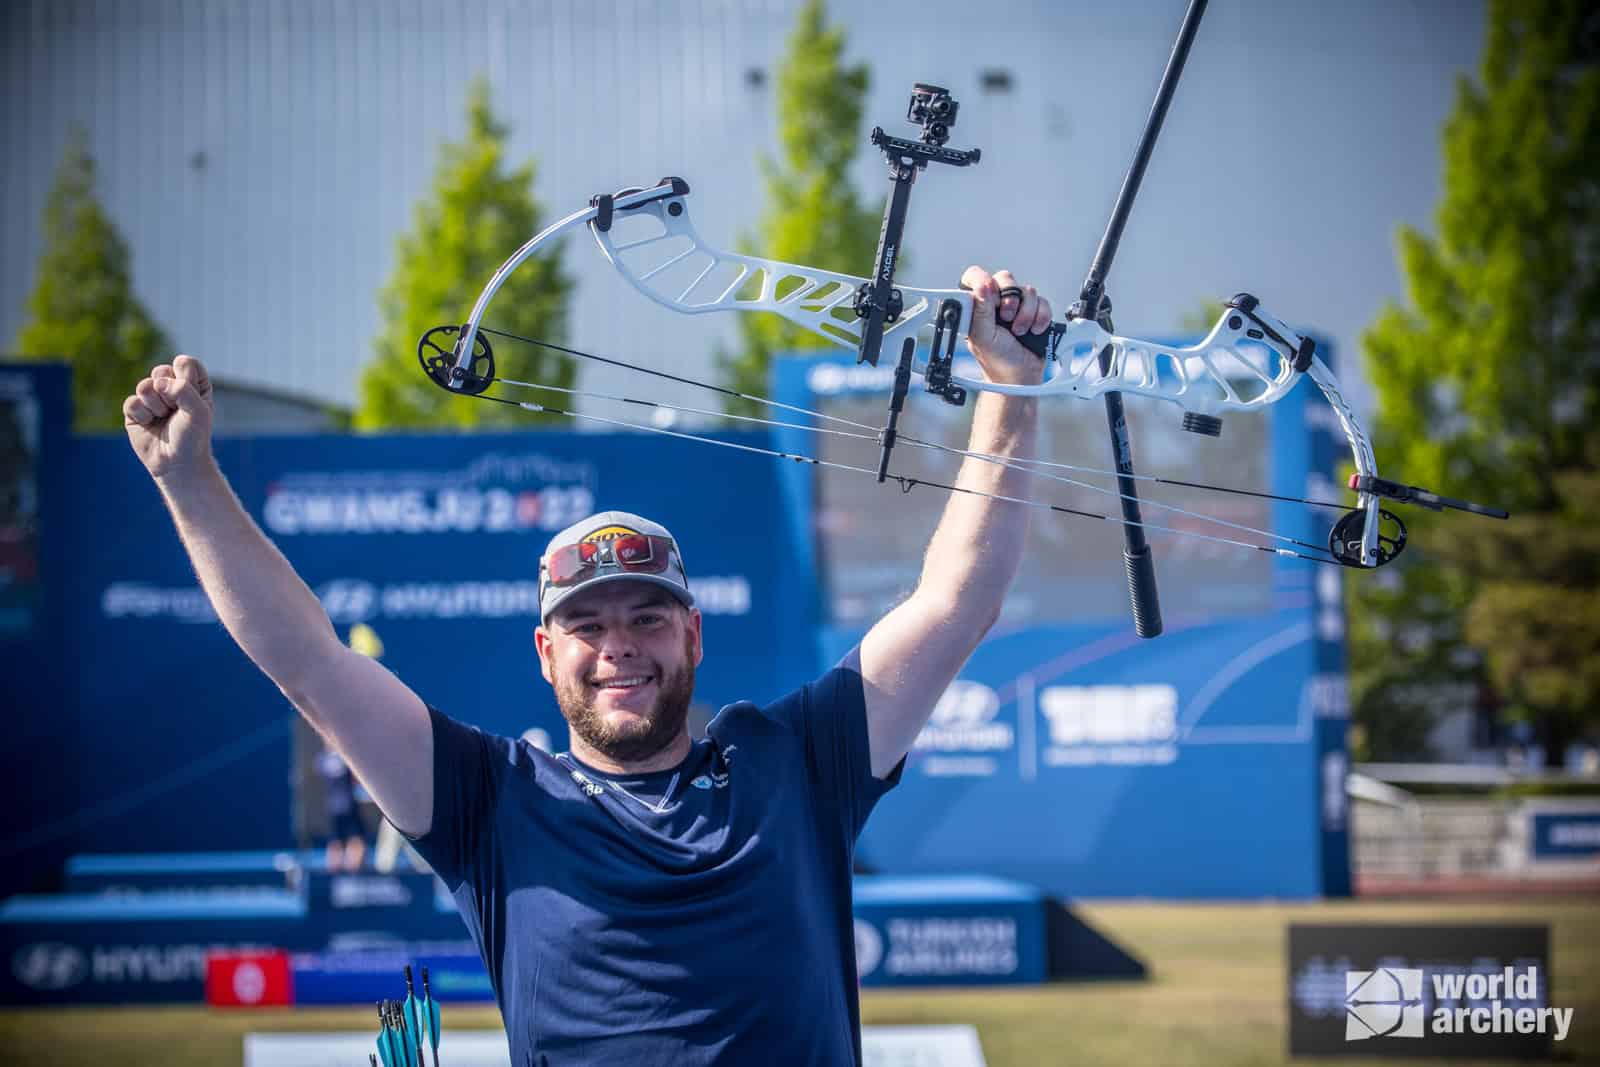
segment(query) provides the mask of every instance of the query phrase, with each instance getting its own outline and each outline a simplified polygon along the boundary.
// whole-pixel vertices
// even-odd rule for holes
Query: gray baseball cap
[[[541,621],[547,620],[555,609],[577,591],[604,583],[624,580],[649,583],[667,590],[688,608],[694,605],[677,542],[665,527],[632,513],[613,510],[593,514],[553,536],[539,562],[539,592]],[[552,579],[552,560],[556,561],[556,577]],[[619,558],[619,546],[626,558]]]

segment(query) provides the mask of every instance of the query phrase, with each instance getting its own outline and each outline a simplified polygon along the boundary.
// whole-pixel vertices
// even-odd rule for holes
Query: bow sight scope
[[[908,121],[922,128],[922,141],[930,145],[943,146],[948,140],[951,128],[955,126],[959,105],[945,88],[917,82],[914,86],[907,114]]]

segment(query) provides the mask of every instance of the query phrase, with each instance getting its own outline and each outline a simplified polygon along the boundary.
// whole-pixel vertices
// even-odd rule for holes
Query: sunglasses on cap
[[[628,534],[610,540],[580,543],[561,547],[551,554],[546,563],[546,580],[548,585],[559,588],[574,585],[587,580],[602,566],[613,565],[626,573],[661,574],[667,570],[677,549],[671,538],[656,535]]]

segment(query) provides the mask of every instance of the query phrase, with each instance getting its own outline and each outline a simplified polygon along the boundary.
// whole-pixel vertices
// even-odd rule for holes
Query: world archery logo
[[[1347,1041],[1383,1037],[1399,1037],[1420,1038],[1424,1036],[1424,1017],[1422,997],[1423,971],[1419,969],[1379,968],[1373,971],[1346,971],[1346,1026],[1345,1037]]]

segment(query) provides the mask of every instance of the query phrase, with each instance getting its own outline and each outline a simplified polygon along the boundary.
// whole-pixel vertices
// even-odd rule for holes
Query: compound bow
[[[1045,380],[1032,386],[998,384],[953,373],[955,343],[972,326],[973,298],[962,290],[920,289],[893,283],[912,183],[931,162],[963,167],[979,162],[980,152],[945,147],[959,106],[944,88],[917,84],[906,117],[923,131],[918,142],[894,138],[875,127],[871,142],[884,152],[893,184],[872,276],[866,278],[717,249],[702,239],[690,220],[688,182],[671,176],[653,186],[594,196],[587,207],[556,222],[525,243],[490,278],[463,325],[436,326],[419,339],[418,359],[431,381],[452,392],[524,408],[633,428],[886,478],[963,492],[980,492],[889,474],[889,457],[897,442],[1010,466],[1119,499],[1135,625],[1141,637],[1162,632],[1153,565],[1144,531],[1155,530],[1317,562],[1372,569],[1393,560],[1406,546],[1406,525],[1379,502],[1387,500],[1506,519],[1507,512],[1380,478],[1370,442],[1311,339],[1273,316],[1250,294],[1236,294],[1205,338],[1185,348],[1115,335],[1103,283],[1207,0],[1192,0],[1135,156],[1077,303],[1043,333],[1018,339],[1047,362]],[[877,428],[568,347],[494,330],[482,322],[489,304],[506,279],[528,258],[577,227],[588,227],[603,255],[637,291],[672,311],[689,314],[735,311],[775,313],[876,365],[885,341],[902,345],[886,422]],[[1223,412],[1260,410],[1285,396],[1302,377],[1309,377],[1333,409],[1352,452],[1356,506],[1137,474],[1133,468],[1120,394],[1153,397],[1183,409],[1183,429],[1214,438],[1221,433]],[[601,398],[702,415],[721,413],[497,378],[491,334],[710,390],[848,428],[841,429],[738,416],[742,421],[873,440],[881,449],[877,470],[489,394],[491,384]],[[1104,397],[1116,469],[1008,460],[903,436],[898,432],[898,417],[914,372],[929,392],[960,406],[971,389],[1021,396]],[[1342,509],[1324,547],[1152,500],[1149,506],[1281,542],[1274,546],[1154,523],[1141,517],[1139,480]],[[1116,522],[1111,516],[1020,498],[999,498],[1055,511]],[[1116,489],[1084,482],[1058,471],[1116,477]]]

